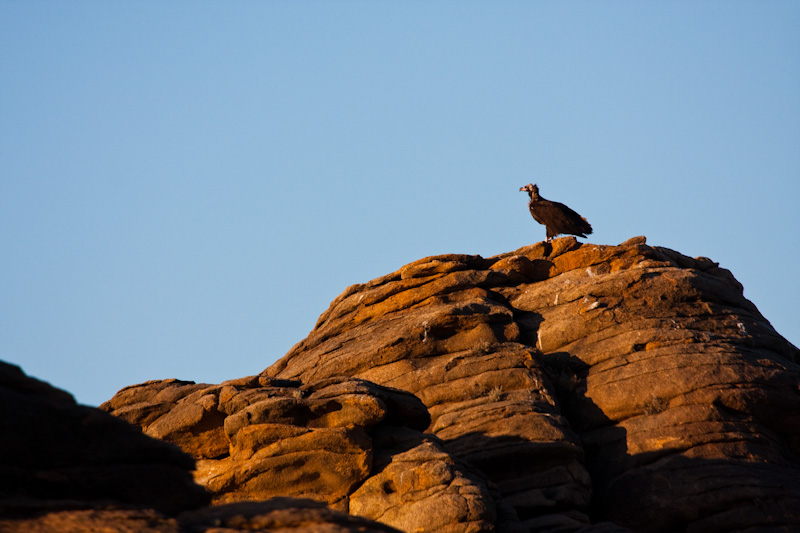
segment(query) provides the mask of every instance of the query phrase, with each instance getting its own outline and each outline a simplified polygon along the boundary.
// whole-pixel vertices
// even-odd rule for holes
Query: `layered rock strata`
[[[261,532],[304,533],[397,533],[396,529],[380,523],[333,510],[318,502],[289,498],[207,507],[210,495],[191,479],[195,461],[172,444],[143,435],[139,429],[98,409],[77,405],[71,395],[25,375],[19,367],[0,361],[0,531],[8,533],[78,533],[107,531],[147,533]]]
[[[743,296],[741,286],[729,272],[706,258],[691,258],[636,238],[617,246],[582,245],[569,236],[489,258],[473,255],[447,255],[425,258],[368,283],[350,287],[330,304],[309,336],[262,374],[211,385],[165,379],[125,388],[101,408],[138,427],[147,435],[98,411],[76,406],[69,395],[23,376],[15,367],[0,367],[4,436],[0,471],[8,481],[0,489],[0,531],[29,531],[125,528],[146,532],[257,531],[473,531],[650,532],[797,531],[800,523],[800,355]],[[208,492],[191,483],[189,471],[196,461],[195,478]],[[143,465],[132,478],[122,465]],[[65,447],[43,461],[63,439]]]
[[[505,519],[497,514],[496,505],[483,478],[445,451],[439,439],[421,432],[431,421],[425,406],[412,394],[352,378],[331,378],[306,385],[298,381],[255,376],[212,385],[174,380],[154,381],[123,389],[101,408],[142,428],[146,434],[178,445],[197,459],[196,480],[210,491],[216,504],[284,496],[313,499],[328,504],[331,508],[379,521],[407,531],[491,531],[496,524],[513,519],[513,512]]]
[[[742,287],[729,272],[706,258],[690,258],[668,249],[647,246],[643,237],[615,246],[582,245],[570,236],[489,258],[466,255],[428,257],[368,283],[350,287],[323,313],[311,334],[262,374],[266,377],[310,381],[350,375],[414,393],[426,404],[432,417],[428,430],[444,441],[444,448],[482,471],[498,488],[503,502],[511,504],[530,531],[575,530],[605,520],[639,531],[724,531],[748,527],[792,528],[800,524],[800,407],[798,353],[742,295]]]

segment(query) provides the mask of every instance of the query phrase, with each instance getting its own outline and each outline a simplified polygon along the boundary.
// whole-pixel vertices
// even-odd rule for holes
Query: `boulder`
[[[99,408],[142,428],[143,433],[174,443],[197,459],[196,481],[210,491],[214,504],[292,497],[316,500],[335,509],[375,520],[408,531],[492,531],[497,523],[513,523],[516,519],[508,508],[501,518],[484,479],[444,449],[439,439],[421,433],[431,422],[425,405],[412,394],[359,379],[336,377],[307,383],[264,376],[253,376],[213,385],[171,380],[153,381],[123,389]]]
[[[211,495],[191,479],[195,460],[171,443],[144,435],[139,428],[101,410],[76,404],[71,395],[48,384],[26,376],[19,367],[0,361],[0,531],[11,533],[83,533],[89,531],[152,533],[250,532],[389,533],[398,531],[390,526],[332,509],[321,503],[308,500],[285,498],[207,507]],[[209,408],[202,411],[178,408],[156,429],[189,444],[189,428],[195,428],[201,440],[210,440],[214,434]],[[168,397],[176,398],[192,388],[191,384],[172,380],[167,383],[151,382],[160,394],[152,409],[129,410],[128,416],[144,420],[157,420],[156,412],[165,414]],[[425,409],[415,404],[402,414],[422,417],[410,424],[424,427],[428,421]],[[331,398],[342,398],[341,394],[320,393],[318,397],[323,408],[332,408]],[[324,425],[343,418],[331,411],[316,418]],[[214,445],[195,447],[196,456],[213,454]],[[144,387],[125,389],[130,397],[141,394]],[[364,413],[357,407],[347,414],[363,420]],[[207,395],[200,394],[197,405],[208,406]],[[388,391],[385,398],[390,405],[395,400],[394,394]],[[329,382],[328,393],[338,388]]]

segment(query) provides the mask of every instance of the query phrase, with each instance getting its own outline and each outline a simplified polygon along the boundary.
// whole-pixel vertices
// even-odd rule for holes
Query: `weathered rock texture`
[[[248,502],[209,507],[182,513],[175,517],[170,517],[150,509],[138,509],[116,508],[54,510],[46,514],[9,519],[0,516],[0,531],[7,533],[77,533],[97,532],[102,533],[224,533],[246,532],[251,533],[400,533],[395,529],[376,522],[333,510],[318,502],[285,498],[275,498],[262,502]]]
[[[336,509],[380,521],[408,531],[487,531],[502,522],[484,479],[445,451],[437,438],[421,433],[431,421],[423,402],[411,394],[351,378],[332,378],[306,385],[296,381],[254,376],[212,385],[173,380],[155,381],[123,389],[101,408],[142,428],[146,434],[175,443],[198,459],[197,481],[211,491],[215,503],[265,499],[277,496],[309,498],[323,502]]]
[[[84,533],[88,531],[152,533],[250,532],[389,533],[397,530],[376,522],[342,513],[313,501],[284,498],[209,508],[203,506],[210,500],[207,492],[192,481],[193,459],[171,444],[145,436],[139,429],[98,409],[77,405],[69,394],[24,375],[20,368],[0,361],[0,531],[11,533]]]
[[[796,530],[800,525],[800,408],[798,350],[780,336],[742,294],[742,287],[727,270],[704,258],[693,259],[667,249],[647,246],[643,237],[615,246],[581,245],[572,237],[534,245],[495,257],[448,255],[422,259],[366,284],[352,286],[333,301],[309,336],[262,374],[266,377],[314,382],[337,376],[357,377],[413,393],[427,405],[432,419],[428,430],[443,441],[444,449],[479,469],[498,487],[501,503],[510,504],[531,531],[576,530],[605,520],[638,531],[727,531],[742,529]]]
[[[391,526],[407,532],[471,531],[650,532],[798,531],[800,522],[800,351],[779,336],[742,293],[742,288],[729,272],[706,258],[693,259],[635,238],[617,246],[582,245],[569,236],[494,257],[451,255],[426,258],[363,285],[354,285],[333,301],[308,337],[262,374],[214,385],[171,380],[153,381],[124,389],[101,408],[186,452],[196,460],[195,480],[207,489],[215,506],[190,509],[203,494],[187,480],[192,460],[95,410],[80,410],[68,396],[39,384],[12,385],[3,406],[3,428],[28,440],[3,445],[0,531],[69,530],[69,524],[150,532],[239,531],[389,531]],[[124,469],[110,477],[153,489],[148,498],[85,475],[84,465],[134,464],[146,465],[139,480]],[[75,485],[88,503],[62,502],[35,516],[12,501],[66,498]],[[68,444],[55,462],[41,460],[49,451],[41,436]],[[54,404],[60,414],[45,430],[22,428],[32,420],[46,420]],[[98,487],[112,487],[114,507],[97,507]],[[9,407],[26,395],[36,398],[30,416]],[[3,388],[22,373],[3,373]]]

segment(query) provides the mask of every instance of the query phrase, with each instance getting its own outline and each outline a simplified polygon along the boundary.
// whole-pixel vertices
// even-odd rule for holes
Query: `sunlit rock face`
[[[732,274],[707,258],[690,258],[635,238],[616,246],[581,244],[569,236],[496,256],[447,255],[425,258],[367,283],[347,288],[322,315],[310,335],[260,374],[208,385],[166,378],[124,388],[98,410],[76,406],[70,396],[38,382],[20,382],[21,371],[8,366],[0,385],[4,400],[4,479],[45,480],[44,485],[5,483],[0,509],[0,529],[11,531],[83,530],[105,527],[149,532],[234,531],[579,532],[583,533],[658,532],[797,531],[800,525],[800,352],[777,333],[743,293]],[[108,501],[99,503],[89,488],[79,503],[62,500],[74,487],[93,487],[81,473],[131,460],[150,466],[103,479]],[[45,458],[49,450],[58,450],[58,465]]]
[[[320,501],[337,510],[376,520],[409,531],[486,531],[514,517],[499,516],[484,477],[445,450],[442,442],[433,435],[422,433],[431,421],[425,405],[410,393],[358,379],[333,377],[303,385],[300,381],[254,376],[212,385],[173,380],[153,381],[124,389],[101,407],[143,429],[146,434],[177,444],[197,459],[196,481],[212,492],[214,504],[292,497]]]
[[[423,401],[432,416],[427,431],[442,439],[444,449],[480,470],[497,488],[501,502],[512,506],[527,530],[578,529],[591,523],[612,522],[639,531],[727,531],[737,528],[800,524],[800,410],[798,350],[779,336],[743,293],[732,274],[707,258],[690,258],[668,249],[648,246],[642,236],[616,246],[581,244],[569,236],[493,257],[450,255],[425,258],[368,283],[350,287],[331,304],[308,337],[262,374],[275,378],[313,380],[349,375],[411,392]]]

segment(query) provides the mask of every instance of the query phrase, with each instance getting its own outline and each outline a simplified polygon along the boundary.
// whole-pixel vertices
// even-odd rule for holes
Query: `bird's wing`
[[[556,233],[575,234],[591,233],[592,229],[588,222],[576,212],[564,204],[547,200],[543,200],[530,205],[530,210],[534,219]]]

